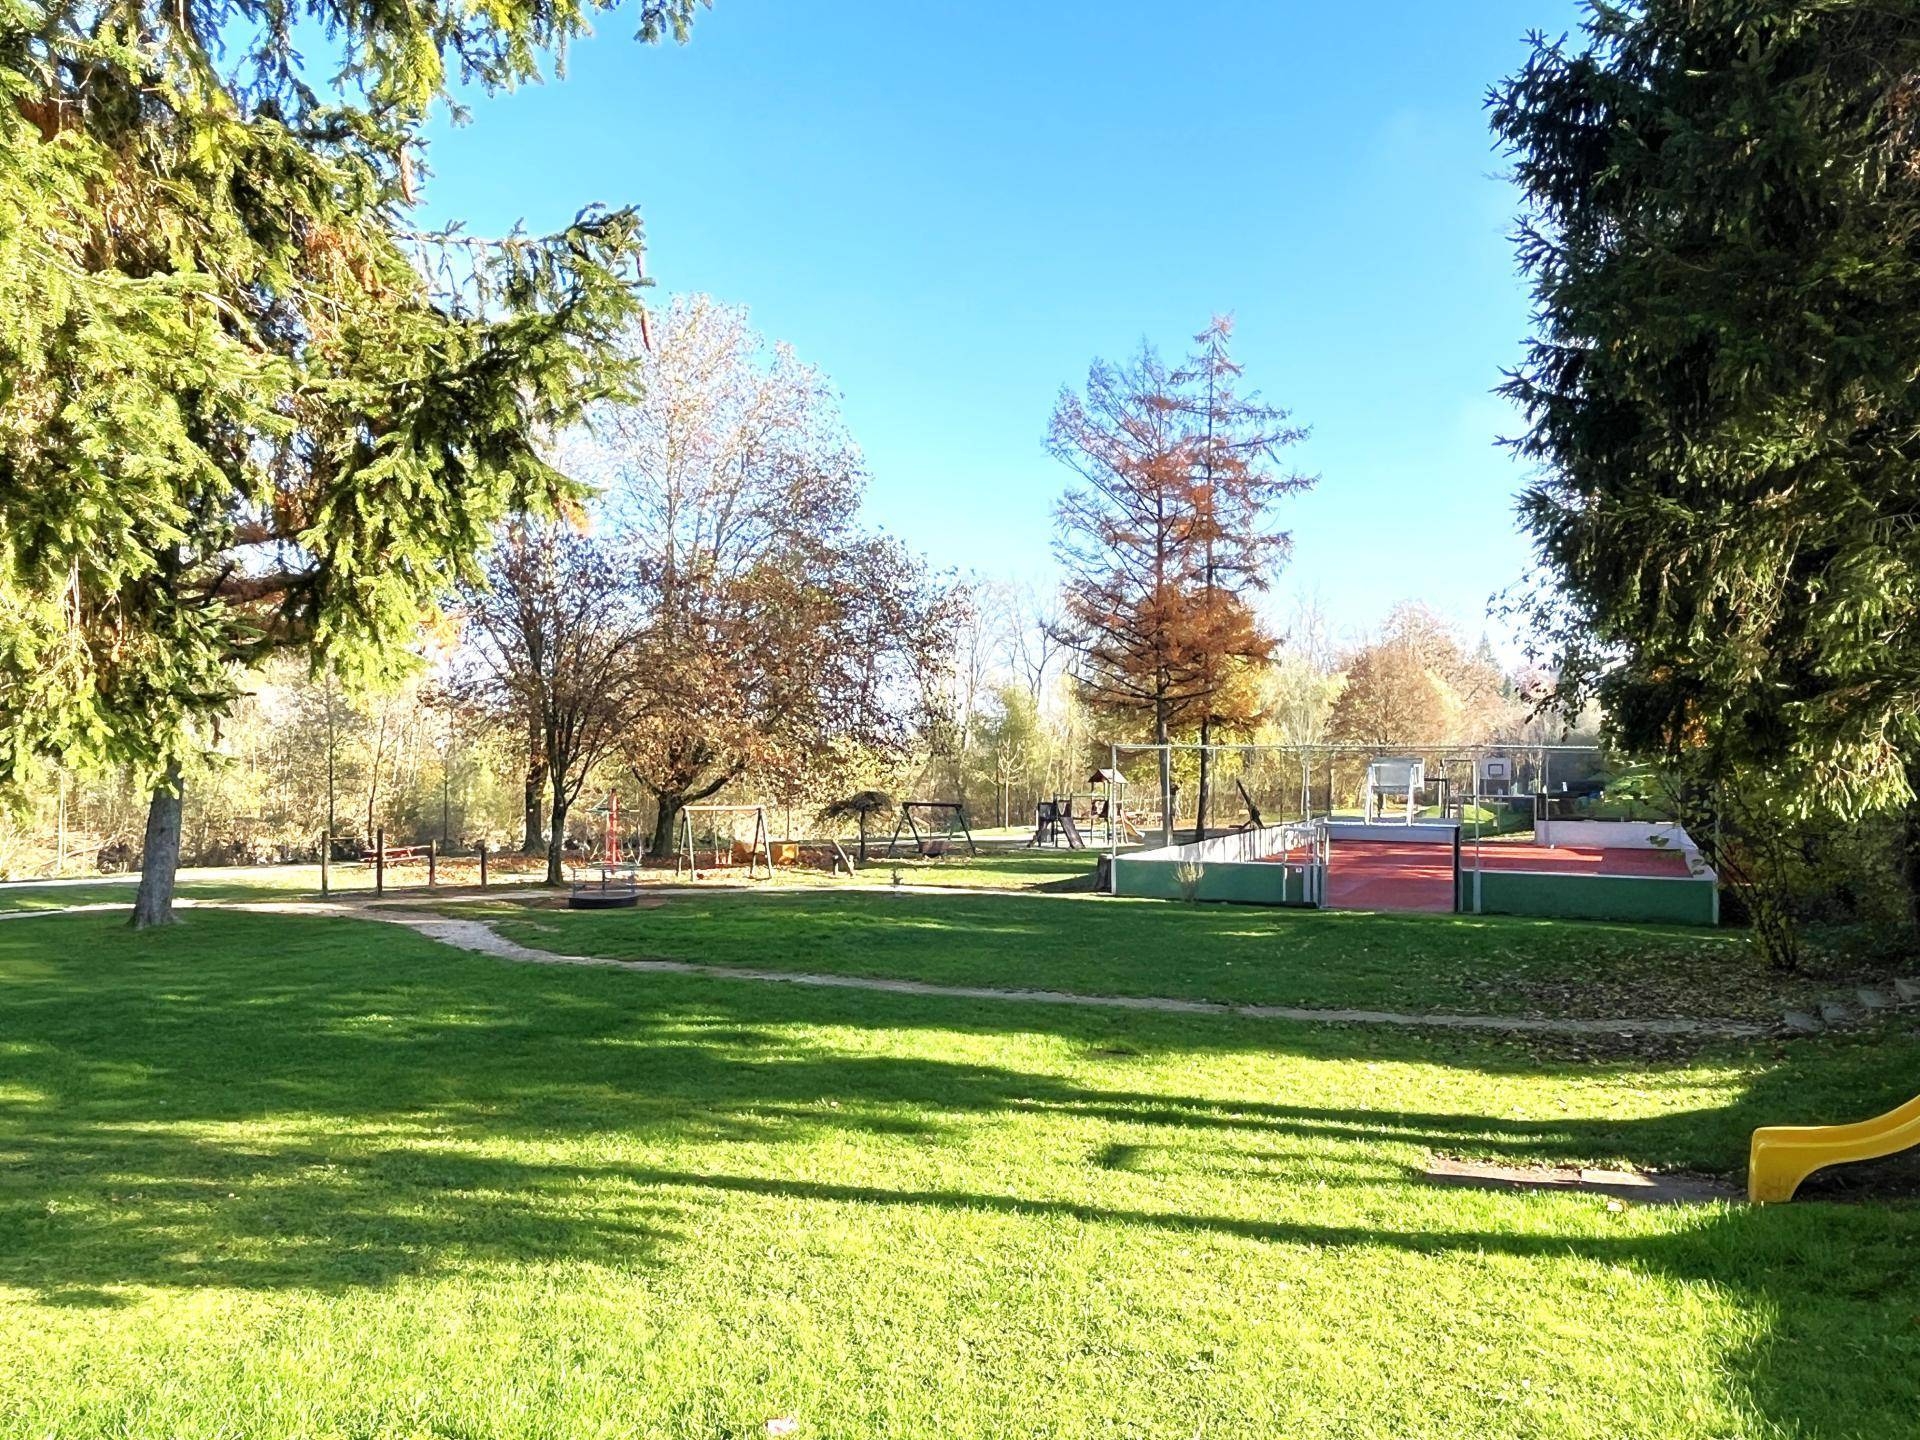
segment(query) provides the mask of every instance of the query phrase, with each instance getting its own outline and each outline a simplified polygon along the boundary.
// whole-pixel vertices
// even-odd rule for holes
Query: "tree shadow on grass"
[[[1348,1105],[1149,1088],[1132,1060],[1268,1049],[1320,1060],[1410,1061],[1495,1075],[1602,1072],[1427,1036],[1009,1006],[513,966],[462,956],[390,928],[328,921],[249,928],[212,916],[198,934],[143,944],[97,922],[48,921],[65,943],[20,951],[20,935],[1,938],[0,1281],[69,1307],[109,1306],[121,1285],[342,1291],[457,1270],[570,1261],[631,1268],[667,1264],[709,1206],[740,1200],[964,1210],[1203,1234],[1250,1245],[1393,1248],[1420,1255],[1567,1257],[1672,1277],[1734,1296],[1760,1320],[1731,1377],[1774,1426],[1799,1435],[1895,1434],[1920,1404],[1920,1295],[1912,1266],[1920,1209],[1875,1207],[1714,1208],[1656,1233],[1591,1234],[1523,1224],[1364,1226],[1259,1217],[1260,1196],[1280,1202],[1310,1179],[1376,1187],[1389,1213],[1411,1214],[1402,1176],[1423,1150],[1559,1163],[1595,1159],[1732,1169],[1753,1124],[1850,1115],[1871,1087],[1910,1084],[1913,1047],[1831,1046],[1753,1068],[1739,1101],[1619,1119],[1462,1114],[1431,1104]],[[1082,1162],[1166,1207],[764,1174],[816,1138],[853,1134],[934,1147],[1019,1117],[1094,1127]],[[861,1038],[922,1031],[1035,1038],[1051,1069],[1027,1069]],[[1186,1168],[1240,1173],[1235,1214],[1181,1205]],[[549,1147],[577,1143],[580,1154],[701,1152],[701,1165],[556,1162]],[[1524,1214],[1528,1197],[1481,1197],[1441,1209],[1451,1217]],[[739,1174],[705,1162],[737,1153]]]
[[[419,1148],[364,1151],[350,1143],[230,1144],[173,1132],[93,1125],[64,1137],[9,1143],[9,1174],[0,1184],[0,1284],[36,1290],[49,1303],[86,1306],[118,1303],[106,1286],[223,1287],[331,1292],[381,1286],[406,1277],[468,1268],[566,1261],[625,1267],[654,1263],[663,1248],[676,1243],[684,1203],[627,1193],[582,1207],[576,1177],[512,1160]]]

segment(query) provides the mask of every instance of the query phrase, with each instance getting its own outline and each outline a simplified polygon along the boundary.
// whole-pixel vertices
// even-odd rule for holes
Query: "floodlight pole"
[[[1116,810],[1124,802],[1124,784],[1118,764],[1119,747],[1116,742],[1110,742],[1110,755],[1108,793],[1108,822],[1109,844],[1108,893],[1117,896],[1117,863],[1119,843],[1119,815],[1125,812]]]

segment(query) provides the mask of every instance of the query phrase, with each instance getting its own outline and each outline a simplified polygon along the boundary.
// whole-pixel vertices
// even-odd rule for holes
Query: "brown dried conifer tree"
[[[1160,746],[1196,728],[1205,743],[1218,725],[1248,723],[1251,689],[1233,683],[1246,667],[1270,658],[1275,642],[1258,620],[1251,601],[1286,555],[1288,537],[1270,528],[1268,511],[1275,500],[1313,482],[1278,468],[1278,455],[1305,434],[1280,411],[1236,390],[1241,372],[1228,351],[1231,322],[1221,317],[1198,336],[1196,355],[1172,368],[1148,345],[1123,366],[1095,361],[1083,395],[1063,389],[1049,426],[1048,450],[1081,477],[1058,505],[1056,552],[1067,574],[1058,638],[1076,653],[1083,700],[1118,721],[1140,723]],[[1163,827],[1172,830],[1173,795],[1171,757],[1163,750],[1158,764]],[[1206,774],[1203,767],[1199,820],[1205,833]]]

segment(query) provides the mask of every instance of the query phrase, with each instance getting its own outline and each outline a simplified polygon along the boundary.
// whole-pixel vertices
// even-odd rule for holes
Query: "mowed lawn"
[[[47,911],[86,906],[121,906],[131,909],[137,889],[137,876],[76,881],[48,882],[11,882],[0,885],[0,914]],[[176,889],[181,898],[199,901],[228,900],[267,900],[297,898],[302,889],[295,883],[281,880],[282,870],[252,867],[224,873],[235,878],[206,878],[222,872],[188,872]]]
[[[971,857],[961,845],[941,858],[920,858],[906,841],[899,857],[886,857],[886,835],[870,841],[870,857],[855,877],[863,885],[901,885],[925,887],[1053,891],[1091,890],[1098,856],[1091,851],[983,846]],[[262,866],[199,867],[182,870],[176,893],[193,901],[318,899],[321,874],[317,863]],[[0,915],[15,911],[43,911],[87,905],[132,905],[138,876],[125,874],[81,879],[0,881]],[[509,893],[541,879],[540,862],[513,854],[493,857],[490,876],[493,887]],[[330,887],[337,896],[363,899],[374,886],[373,868],[356,862],[339,862],[330,868]],[[387,888],[398,897],[430,898],[423,861],[392,865],[386,876]],[[828,889],[847,883],[816,868],[782,865],[775,874],[777,888]],[[442,861],[441,885],[471,889],[477,885],[477,863],[469,856],[453,856]],[[700,884],[728,888],[746,883],[743,871],[726,868],[704,876]],[[670,887],[677,883],[670,867],[652,875],[652,884]],[[591,879],[599,872],[583,864],[577,872]]]
[[[742,967],[910,979],[939,983],[1283,1005],[1597,1017],[1673,1015],[1778,1021],[1783,1007],[1850,990],[1833,979],[1781,977],[1756,964],[1744,936],[1730,930],[1499,917],[1304,911],[1072,895],[941,896],[904,893],[764,891],[675,894],[655,909],[592,912],[527,907],[508,900],[479,909],[464,905],[448,913],[485,915],[503,934],[530,946],[562,953],[620,958],[666,958]]]
[[[758,1436],[787,1419],[801,1436],[1894,1436],[1920,1414],[1920,1208],[1896,1203],[1612,1210],[1594,1197],[1436,1189],[1416,1178],[1430,1154],[1730,1170],[1752,1124],[1869,1111],[1913,1089],[1920,1044],[1906,1032],[1673,1064],[1557,1065],[1510,1048],[1396,1032],[953,1001],[509,963],[458,953],[377,923],[200,912],[162,934],[133,937],[115,916],[37,917],[0,928],[0,1432],[20,1436]]]

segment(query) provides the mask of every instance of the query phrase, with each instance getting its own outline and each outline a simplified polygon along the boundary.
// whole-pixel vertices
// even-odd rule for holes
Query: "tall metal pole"
[[[1481,913],[1482,906],[1481,885],[1481,838],[1485,814],[1481,802],[1481,778],[1483,752],[1476,752],[1472,758],[1473,776],[1472,788],[1475,823],[1472,887],[1472,913]]]
[[[1540,804],[1541,832],[1535,836],[1536,843],[1552,845],[1552,819],[1551,815],[1552,799],[1550,784],[1549,757],[1547,751],[1543,747],[1539,755],[1541,759],[1539,784],[1542,797]]]

